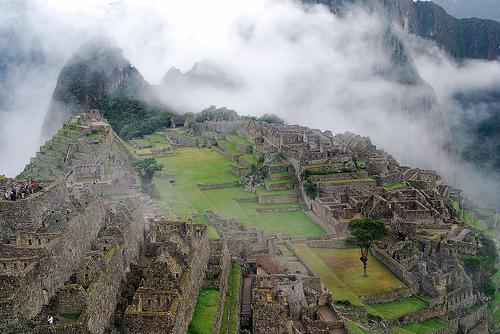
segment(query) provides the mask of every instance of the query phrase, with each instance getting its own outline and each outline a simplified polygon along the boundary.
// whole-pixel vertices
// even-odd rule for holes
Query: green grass
[[[76,320],[79,318],[81,313],[76,312],[73,312],[69,313],[61,313],[60,316],[67,319]]]
[[[290,251],[286,245],[282,244],[283,245],[279,245],[278,247],[281,251],[284,257],[285,256],[294,256],[292,252]]]
[[[347,322],[346,320],[346,325],[350,330],[352,333],[357,334],[370,334],[370,332],[362,328],[361,328],[355,323],[349,320]]]
[[[261,205],[255,202],[247,203],[238,203],[234,198],[254,198],[255,194],[245,192],[242,186],[221,189],[199,190],[195,184],[209,184],[235,182],[239,180],[228,168],[232,162],[222,156],[218,152],[204,148],[181,148],[175,150],[173,154],[167,157],[158,158],[157,161],[164,166],[163,172],[175,175],[176,182],[172,184],[155,177],[154,182],[161,198],[158,203],[161,208],[161,202],[165,201],[170,209],[180,218],[185,219],[195,211],[199,216],[209,209],[214,211],[223,217],[235,219],[248,227],[257,227],[266,232],[287,234],[291,236],[322,235],[326,233],[302,211],[286,212],[257,212],[256,208],[269,207],[286,207],[290,204]],[[268,194],[292,193],[296,194],[295,190],[288,191],[264,192]]]
[[[252,145],[249,141],[242,137],[238,135],[234,134],[229,134],[228,137],[229,138],[235,143],[242,144],[240,145],[252,146]]]
[[[305,244],[293,244],[296,250],[305,262],[306,266],[310,268],[321,280],[328,288],[332,292],[334,300],[338,301],[341,300],[347,300],[352,304],[358,306],[363,306],[363,304],[356,294],[339,278],[337,274],[328,267],[314,251]]]
[[[371,255],[369,255],[368,266],[368,277],[364,277],[361,263],[359,259],[359,250],[355,249],[311,248],[301,242],[293,246],[307,265],[332,292],[335,301],[341,301],[345,300],[356,306],[364,306],[369,313],[385,318],[390,319],[427,307],[427,303],[416,297],[411,297],[385,304],[375,304],[365,305],[358,296],[373,296],[404,288],[404,284],[381,263]]]
[[[136,154],[142,157],[143,156],[153,155],[153,149],[151,148],[142,148],[144,149],[140,149],[136,150]]]
[[[194,312],[193,317],[188,329],[187,334],[211,334],[215,323],[218,307],[218,302],[220,294],[219,289],[204,289],[200,291],[197,299],[197,303]]]
[[[237,322],[238,312],[238,299],[240,287],[240,278],[241,274],[239,265],[232,262],[229,277],[228,287],[226,297],[222,319],[220,333],[237,334],[237,330],[238,326]]]
[[[289,189],[277,190],[269,191],[263,187],[259,187],[256,189],[256,193],[259,195],[290,195],[297,194],[297,191],[294,189]]]
[[[159,133],[156,133],[144,136],[143,139],[151,143],[163,143],[166,141],[166,137],[164,133],[163,133],[157,132]]]
[[[400,317],[411,313],[428,307],[427,302],[417,297],[414,296],[387,303],[371,304],[368,306],[381,314],[383,318],[388,319],[395,319]]]
[[[224,149],[236,156],[240,156],[244,154],[236,148],[236,145],[227,141],[227,140],[222,139],[218,141],[218,145],[221,149],[225,150]]]
[[[271,177],[275,179],[286,178],[291,178],[291,176],[290,172],[276,172],[271,174]]]
[[[291,179],[269,179],[265,181],[268,184],[291,184],[293,183]]]
[[[447,321],[441,318],[435,317],[422,322],[409,324],[402,326],[396,326],[391,328],[391,332],[398,334],[427,334],[434,333],[446,327],[447,325]]]
[[[400,289],[405,288],[405,284],[399,280],[396,276],[371,254],[369,255],[368,264],[367,277],[363,277],[363,266],[359,259],[360,255],[360,250],[356,248],[339,249],[327,248],[312,248],[313,251],[354,293],[359,296],[371,296],[378,295]]]
[[[390,190],[394,190],[402,188],[406,186],[406,183],[403,181],[399,182],[398,182],[390,184],[386,186],[385,187],[385,188]]]
[[[470,226],[480,230],[484,230],[485,228],[485,223],[481,220],[477,219],[475,215],[472,211],[469,211],[465,210],[462,214],[462,218],[465,222],[467,224]]]
[[[257,163],[258,159],[253,153],[247,153],[242,155],[242,158],[251,164],[253,164]]]
[[[494,328],[498,328],[500,324],[500,309],[498,310],[494,313],[493,314],[492,319],[493,325],[496,327]]]

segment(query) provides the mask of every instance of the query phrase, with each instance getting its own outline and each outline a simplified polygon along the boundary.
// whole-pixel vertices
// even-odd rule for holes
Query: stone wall
[[[229,275],[231,267],[231,259],[230,255],[229,250],[226,243],[222,241],[221,254],[221,271],[219,277],[219,285],[218,287],[220,294],[219,293],[218,307],[215,324],[211,334],[218,334],[220,331],[225,303],[228,286]]]
[[[384,186],[400,182],[403,180],[403,175],[399,172],[391,172],[393,173],[388,173],[381,175],[377,175],[373,177],[375,180],[378,186]]]
[[[32,318],[39,313],[43,305],[47,304],[51,296],[59,290],[70,277],[87,251],[91,248],[92,243],[96,238],[99,231],[106,221],[106,215],[103,203],[98,198],[86,204],[77,215],[72,217],[56,243],[50,248],[43,250],[43,261],[40,261],[35,272],[30,277],[20,281],[12,287],[13,291],[3,291],[3,297],[9,297],[13,299],[11,306],[13,311],[0,310],[2,314],[12,312],[18,316],[12,319],[1,318],[0,329]]]
[[[338,180],[355,179],[368,178],[368,173],[365,171],[361,171],[359,172],[344,172],[334,173],[323,175],[312,175],[309,177],[311,181],[321,182],[324,181],[333,181]]]
[[[131,209],[128,216],[120,217],[116,217],[116,227],[120,226],[117,239],[121,241],[107,251],[105,257],[105,267],[100,273],[97,279],[94,280],[87,290],[89,294],[89,305],[82,315],[82,321],[91,333],[102,334],[109,323],[111,322],[117,302],[117,294],[131,262],[136,262],[139,254],[142,242],[143,228],[143,219],[140,209],[129,202],[126,207]],[[108,228],[108,234],[112,234],[111,228]],[[125,206],[120,209],[125,211]]]
[[[161,260],[157,257],[144,278],[138,291],[134,297],[134,304],[128,307],[125,314],[125,333],[132,334],[140,333],[157,334],[163,333],[185,334],[191,321],[198,294],[203,284],[209,256],[210,255],[208,238],[205,225],[203,232],[192,239],[192,250],[187,258],[175,260],[187,263],[181,276],[171,277],[173,268],[169,268],[171,263],[166,260],[174,255],[182,257],[181,245],[174,241],[164,244],[166,248],[162,251]],[[143,309],[143,295],[146,301],[158,298],[162,300],[160,309]],[[157,284],[165,284],[167,279],[172,280],[173,290],[157,290]],[[167,223],[166,226],[172,224],[172,227],[187,228],[191,229],[192,224],[180,224]],[[183,238],[172,231],[171,236],[179,241]],[[165,297],[168,297],[170,305],[163,305]],[[179,284],[179,288],[175,288],[175,284]],[[158,276],[166,276],[161,278]]]
[[[367,304],[382,303],[386,303],[405,298],[409,297],[412,295],[411,291],[407,288],[402,288],[397,290],[382,294],[374,296],[360,296],[360,298],[363,302]]]
[[[350,246],[346,244],[345,239],[330,239],[328,240],[312,240],[304,241],[309,247],[318,248],[351,248]]]
[[[419,293],[420,286],[413,276],[409,273],[396,261],[390,257],[381,250],[376,246],[372,244],[371,250],[373,255],[388,268],[401,280],[408,286],[413,294]]]
[[[15,201],[8,201],[0,198],[0,239],[7,239],[13,235],[15,229],[22,229],[37,230],[42,227],[42,217],[46,212],[54,210],[59,210],[62,205],[67,201],[68,196],[65,184],[61,181],[57,181],[43,189],[42,191],[28,196],[27,198]]]
[[[419,310],[401,317],[396,319],[392,319],[386,320],[387,324],[391,326],[400,325],[404,325],[410,323],[415,323],[424,321],[434,317],[441,317],[445,315],[442,309],[438,307],[433,308],[428,308]]]
[[[299,197],[295,194],[269,195],[259,195],[258,193],[258,202],[261,204],[283,203],[292,203],[297,202],[298,198]]]
[[[87,294],[81,285],[77,284],[71,284],[67,285],[58,292],[58,299],[59,301],[58,306],[58,310],[60,314],[67,313],[80,313],[87,307],[89,299]]]
[[[238,186],[239,184],[236,182],[229,182],[227,183],[207,184],[196,184],[196,187],[200,190],[220,189],[229,188],[233,188]]]
[[[334,193],[338,187],[348,187],[354,189],[360,189],[358,190],[368,189],[376,187],[376,183],[374,179],[360,181],[356,179],[349,180],[343,181],[338,180],[334,182],[319,182],[318,186],[320,193]]]

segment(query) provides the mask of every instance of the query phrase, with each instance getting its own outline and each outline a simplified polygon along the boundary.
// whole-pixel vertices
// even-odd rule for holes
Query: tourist
[[[21,185],[20,190],[20,198],[23,199],[25,198],[26,194],[25,186],[23,185]]]
[[[14,201],[17,199],[17,191],[15,187],[13,185],[11,188],[11,200]]]

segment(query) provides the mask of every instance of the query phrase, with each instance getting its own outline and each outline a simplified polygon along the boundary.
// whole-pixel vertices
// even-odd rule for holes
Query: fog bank
[[[389,51],[384,45],[384,37],[389,26],[384,17],[355,9],[344,18],[334,17],[322,6],[306,7],[296,2],[276,0],[152,1],[35,1],[12,5],[0,14],[1,31],[14,31],[26,40],[37,42],[23,44],[19,49],[20,54],[29,54],[34,47],[40,55],[41,61],[10,65],[7,80],[14,94],[0,113],[0,172],[12,176],[18,173],[38,149],[40,128],[58,72],[75,49],[94,35],[104,35],[124,50],[125,55],[151,84],[159,84],[171,66],[187,72],[197,63],[210,63],[219,73],[193,85],[188,79],[180,84],[165,84],[158,89],[160,99],[182,111],[198,111],[212,104],[231,108],[243,114],[260,115],[267,113],[276,113],[289,122],[339,132],[350,131],[371,137],[373,142],[393,155],[404,164],[435,169],[446,176],[448,182],[467,187],[476,197],[487,191],[489,197],[498,195],[488,178],[478,177],[471,183],[470,166],[454,158],[442,145],[450,138],[446,132],[436,131],[436,113],[442,113],[444,121],[452,119],[457,106],[452,97],[458,92],[493,86],[500,82],[500,66],[498,62],[487,63],[478,61],[457,65],[430,43],[400,33],[414,60],[413,66],[425,82],[407,86],[383,75],[394,66]],[[220,84],[220,73],[232,84]]]

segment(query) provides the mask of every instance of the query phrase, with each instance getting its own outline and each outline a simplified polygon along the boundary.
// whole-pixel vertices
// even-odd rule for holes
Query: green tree
[[[265,180],[269,175],[269,168],[264,165],[265,160],[263,155],[256,160],[258,161],[250,166],[249,171],[246,175],[242,177],[241,181],[244,186],[246,191],[250,192],[254,192],[257,187],[263,184]]]
[[[317,184],[312,182],[309,180],[307,180],[304,186],[305,191],[307,196],[311,199],[316,199],[318,195],[318,188]]]
[[[363,264],[364,272],[364,276],[367,276],[367,265],[369,249],[374,241],[381,239],[387,235],[388,231],[385,225],[382,221],[375,220],[368,218],[357,218],[359,219],[354,219],[350,222],[348,227],[350,231],[352,236],[349,241],[359,247],[361,251],[361,255],[360,260]]]
[[[163,166],[157,163],[155,158],[151,157],[146,159],[138,160],[134,161],[133,165],[134,169],[139,175],[141,179],[142,184],[147,186],[151,184],[154,173],[158,171],[162,170]]]

